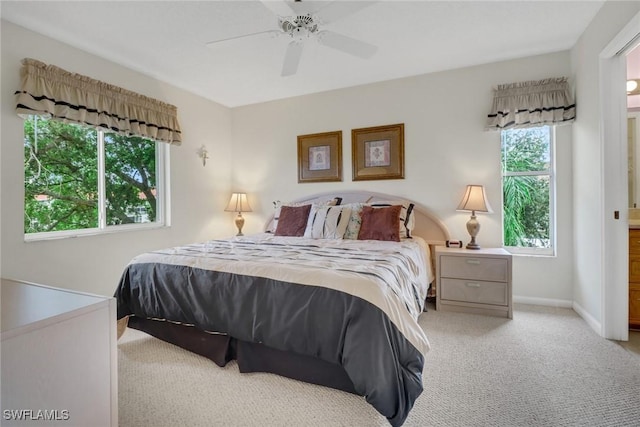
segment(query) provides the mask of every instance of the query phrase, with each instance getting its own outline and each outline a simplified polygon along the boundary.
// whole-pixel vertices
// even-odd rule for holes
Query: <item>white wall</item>
[[[603,254],[603,215],[604,197],[602,185],[603,181],[603,152],[608,146],[601,140],[600,83],[600,70],[599,55],[606,46],[640,9],[640,2],[606,2],[571,51],[571,64],[576,81],[577,119],[573,126],[573,160],[574,170],[573,177],[574,189],[573,194],[574,216],[573,220],[574,232],[574,282],[572,299],[583,316],[590,318],[593,327],[602,321],[602,289],[604,285]]]
[[[1,135],[1,228],[2,276],[105,295],[112,295],[125,265],[134,256],[144,251],[229,235],[234,231],[232,215],[223,211],[229,196],[231,169],[231,111],[225,107],[74,48],[1,20]],[[161,229],[25,243],[23,237],[23,121],[16,115],[13,94],[19,87],[20,59],[30,57],[176,105],[183,134],[183,145],[170,149],[171,169],[171,227]],[[196,152],[203,143],[208,147],[211,158],[204,168]]]
[[[501,216],[500,133],[484,131],[485,119],[491,105],[493,87],[498,84],[570,75],[569,52],[551,54],[407,78],[232,109],[233,133],[233,184],[238,189],[248,192],[254,212],[247,215],[246,232],[258,232],[272,210],[272,200],[286,201],[305,195],[334,190],[363,189],[405,196],[429,207],[445,222],[454,238],[468,240],[465,225],[469,215],[454,211],[466,185],[472,183],[484,184],[496,213],[479,217],[482,227],[478,240],[482,246],[501,246]],[[569,304],[572,294],[572,241],[571,126],[564,126],[557,130],[557,172],[558,250],[557,257],[514,257],[514,294],[520,301]],[[395,123],[405,123],[405,180],[351,181],[351,129]],[[336,130],[343,131],[343,183],[297,183],[297,135]]]
[[[3,207],[2,198],[3,193],[2,186],[2,175],[0,172],[0,278],[4,276],[2,270],[2,243],[1,245],[2,239],[2,205]],[[2,165],[2,149],[0,144],[0,165]],[[2,116],[0,113],[0,131],[2,128]],[[0,31],[0,46],[2,45],[2,31]],[[2,78],[2,70],[0,66],[0,83]],[[0,20],[0,30],[2,26],[2,21]],[[0,18],[1,18],[1,8],[0,10]],[[1,133],[0,135],[0,141],[1,143]],[[0,93],[0,100],[1,98],[1,91]],[[1,89],[1,82],[0,87]]]
[[[600,240],[602,194],[600,188],[601,144],[599,138],[598,53],[640,7],[637,2],[608,2],[570,53],[564,52],[409,78],[244,107],[231,110],[125,68],[2,21],[1,110],[1,230],[2,276],[110,295],[124,266],[131,257],[145,250],[233,234],[232,214],[222,212],[230,190],[247,190],[254,212],[246,215],[245,232],[258,232],[271,211],[271,202],[334,189],[367,189],[406,196],[432,208],[445,222],[455,238],[467,239],[465,214],[454,211],[466,183],[485,184],[493,207],[500,207],[499,134],[482,131],[491,98],[491,88],[497,84],[559,76],[575,76],[579,119],[573,126],[558,128],[557,161],[558,254],[555,258],[514,257],[514,292],[517,301],[576,302],[598,320],[602,265]],[[19,60],[28,56],[178,105],[184,136],[183,146],[171,148],[172,228],[43,242],[23,243],[22,187],[14,184],[22,181],[22,125],[14,112],[12,92],[18,87]],[[405,122],[406,168],[404,180],[352,182],[350,130],[354,128]],[[343,133],[343,183],[298,184],[296,135],[342,129]],[[486,247],[501,245],[501,215],[482,215],[479,242]],[[208,146],[212,158],[204,169],[195,153],[202,143]]]

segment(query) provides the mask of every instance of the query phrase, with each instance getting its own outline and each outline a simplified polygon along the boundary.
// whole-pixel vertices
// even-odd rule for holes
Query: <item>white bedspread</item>
[[[305,285],[320,286],[344,292],[363,299],[375,305],[383,311],[415,348],[423,354],[430,348],[427,338],[416,320],[422,311],[429,284],[433,278],[430,260],[429,247],[423,239],[417,237],[396,242],[337,239],[310,239],[299,237],[285,237],[264,233],[177,247],[140,255],[130,263],[159,262],[244,275],[262,277]]]

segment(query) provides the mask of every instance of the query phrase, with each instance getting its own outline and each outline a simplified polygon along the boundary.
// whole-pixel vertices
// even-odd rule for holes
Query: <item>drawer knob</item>
[[[476,259],[467,259],[466,262],[468,264],[478,265],[480,264],[480,260]]]
[[[468,287],[476,288],[480,288],[481,285],[479,283],[471,282],[467,282],[466,285]]]

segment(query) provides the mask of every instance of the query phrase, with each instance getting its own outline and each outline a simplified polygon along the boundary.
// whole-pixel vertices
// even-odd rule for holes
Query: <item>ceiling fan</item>
[[[285,55],[281,75],[288,76],[295,74],[298,68],[304,45],[309,40],[314,39],[319,43],[328,47],[365,59],[372,57],[377,50],[377,46],[365,42],[333,31],[321,29],[325,24],[329,24],[356,12],[376,2],[377,1],[351,1],[341,0],[329,2],[307,2],[303,4],[301,0],[285,1],[261,0],[262,4],[274,13],[277,19],[277,30],[269,30],[213,41],[205,43],[210,46],[252,37],[256,38],[263,37],[277,38],[284,37],[290,39]],[[327,3],[314,12],[309,5],[315,5],[319,3]]]

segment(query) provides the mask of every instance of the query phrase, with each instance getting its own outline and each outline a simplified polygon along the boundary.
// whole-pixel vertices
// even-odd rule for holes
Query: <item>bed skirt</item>
[[[240,372],[244,373],[255,372],[266,372],[305,382],[324,386],[356,394],[355,387],[344,369],[339,365],[328,362],[318,358],[280,350],[256,343],[247,342],[222,334],[212,334],[204,332],[194,327],[147,319],[129,315],[128,327],[142,331],[159,339],[210,359],[219,366],[225,366],[231,359],[237,361]]]

